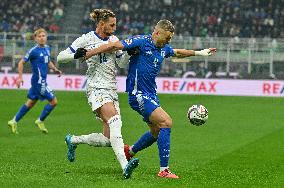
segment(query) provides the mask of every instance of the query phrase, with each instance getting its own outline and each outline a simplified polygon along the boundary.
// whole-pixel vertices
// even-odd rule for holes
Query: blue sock
[[[161,128],[159,133],[157,142],[159,151],[160,162],[160,166],[163,167],[168,167],[168,163],[170,155],[170,137],[171,129],[169,128]]]
[[[49,104],[45,105],[45,106],[41,114],[39,119],[42,121],[44,121],[46,118],[54,108],[56,106],[53,106]]]
[[[17,122],[28,112],[30,108],[27,107],[26,104],[24,104],[17,113],[15,117],[15,121]]]
[[[133,146],[131,150],[135,153],[137,153],[137,152],[142,150],[150,146],[155,142],[156,142],[157,139],[153,137],[153,136],[149,130],[148,132],[147,132],[143,135],[141,137]]]

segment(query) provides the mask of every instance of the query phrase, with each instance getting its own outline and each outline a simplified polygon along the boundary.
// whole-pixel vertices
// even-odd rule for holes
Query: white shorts
[[[92,110],[96,115],[99,120],[98,113],[97,115],[96,110],[105,104],[111,102],[113,102],[115,108],[118,114],[119,115],[120,115],[120,111],[118,99],[118,94],[117,96],[116,90],[99,89],[95,89],[93,90],[87,90],[86,95],[87,93],[88,102],[92,109]]]

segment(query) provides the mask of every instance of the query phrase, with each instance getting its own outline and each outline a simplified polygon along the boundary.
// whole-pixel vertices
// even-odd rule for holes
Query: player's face
[[[163,47],[170,42],[174,34],[175,33],[169,32],[171,31],[166,31],[162,29],[158,29],[157,34],[157,42],[159,45],[159,47]]]
[[[40,32],[42,33],[37,34],[35,38],[35,40],[38,44],[42,46],[46,44],[47,40],[47,34],[44,32]]]
[[[110,36],[115,32],[116,28],[116,18],[112,17],[109,17],[108,21],[104,22],[103,29],[104,33],[108,36]]]

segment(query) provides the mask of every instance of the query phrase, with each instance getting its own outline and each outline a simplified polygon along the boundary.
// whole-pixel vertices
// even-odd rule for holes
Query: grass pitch
[[[73,164],[66,160],[66,146],[63,139],[67,133],[76,134],[87,134],[93,132],[100,132],[102,128],[101,124],[96,120],[87,103],[84,93],[78,92],[56,92],[59,103],[57,107],[47,119],[45,123],[49,131],[48,136],[41,133],[33,123],[39,115],[45,103],[38,103],[18,124],[19,135],[13,135],[8,128],[7,121],[11,119],[20,107],[26,100],[26,91],[20,90],[0,90],[0,172],[0,187],[136,187],[284,187],[284,127],[283,122],[284,98],[204,96],[176,95],[159,95],[162,106],[171,116],[174,121],[171,138],[171,157],[170,162],[171,170],[181,177],[177,180],[163,179],[156,177],[159,167],[158,153],[156,144],[136,155],[140,160],[140,165],[129,180],[123,180],[120,167],[111,148],[97,148],[86,145],[80,145],[76,151],[76,160]],[[129,107],[126,94],[119,94],[123,125],[123,134],[125,143],[132,144],[146,131],[147,127],[138,114]],[[208,108],[209,114],[208,122],[203,126],[197,127],[190,125],[186,117],[187,107],[198,103],[202,104]]]

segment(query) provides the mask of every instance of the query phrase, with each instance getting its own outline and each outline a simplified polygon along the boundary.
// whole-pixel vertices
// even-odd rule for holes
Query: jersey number
[[[104,52],[103,54],[99,54],[100,62],[101,63],[107,63],[107,58]]]
[[[44,59],[45,63],[48,63],[48,58],[49,60],[48,56],[44,56]]]

